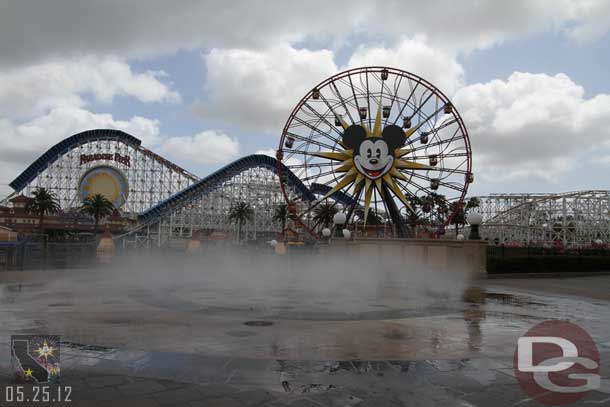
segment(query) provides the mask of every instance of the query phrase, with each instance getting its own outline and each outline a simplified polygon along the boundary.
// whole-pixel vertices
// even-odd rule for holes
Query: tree
[[[274,213],[273,217],[273,221],[277,222],[281,224],[281,231],[284,232],[288,215],[288,206],[286,203],[282,203],[277,206]]]
[[[242,224],[246,223],[252,219],[254,215],[254,211],[247,202],[238,202],[230,208],[228,218],[230,222],[237,223],[238,227],[238,243],[241,242],[241,234]]]
[[[39,226],[41,235],[44,231],[44,216],[48,214],[54,214],[60,211],[61,208],[59,202],[55,193],[48,191],[44,188],[39,187],[32,193],[32,200],[28,202],[26,209],[30,212],[39,215]]]
[[[328,228],[333,222],[334,215],[338,212],[337,208],[333,205],[326,201],[319,205],[314,211],[314,215],[313,219],[317,224],[321,223],[324,227]]]
[[[96,195],[89,196],[85,199],[81,207],[80,212],[93,217],[95,220],[94,232],[97,233],[99,222],[102,219],[110,215],[114,212],[115,208],[112,202],[107,199],[104,195],[100,194],[94,194]]]
[[[459,233],[459,227],[460,225],[464,226],[466,223],[466,216],[468,212],[472,209],[480,206],[480,202],[478,198],[474,197],[469,199],[465,205],[461,202],[452,202],[449,206],[450,212],[455,212],[454,216],[451,221],[451,224],[455,225],[456,231],[456,237]]]

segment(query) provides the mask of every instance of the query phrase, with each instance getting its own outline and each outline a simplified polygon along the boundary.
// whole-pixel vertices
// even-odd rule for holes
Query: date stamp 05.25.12
[[[6,386],[0,397],[4,403],[11,405],[26,407],[33,406],[65,406],[72,402],[72,387],[60,384],[61,373],[60,366],[61,353],[59,336],[49,335],[13,335],[11,339],[11,358],[14,377],[13,383]]]

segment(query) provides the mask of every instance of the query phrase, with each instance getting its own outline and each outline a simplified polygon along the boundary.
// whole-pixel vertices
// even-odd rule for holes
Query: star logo
[[[36,350],[37,353],[39,358],[43,358],[48,361],[48,357],[53,357],[54,355],[55,348],[51,346],[50,347],[45,339],[42,346],[37,349]]]

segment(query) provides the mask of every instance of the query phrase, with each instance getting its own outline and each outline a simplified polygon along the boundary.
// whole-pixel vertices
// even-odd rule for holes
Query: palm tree
[[[228,216],[230,222],[237,223],[238,227],[238,243],[241,242],[241,234],[242,224],[252,220],[254,213],[254,211],[247,202],[238,202],[230,208]]]
[[[328,228],[333,223],[333,219],[334,215],[338,212],[337,208],[333,205],[327,201],[321,204],[315,209],[314,214],[313,220],[318,224],[322,223],[324,227]]]
[[[44,216],[47,214],[56,214],[61,208],[55,193],[49,191],[44,188],[39,187],[32,193],[32,200],[28,202],[26,209],[31,212],[39,216],[39,226],[41,235],[44,231]]]
[[[288,215],[288,205],[285,203],[281,203],[283,204],[280,204],[276,207],[275,212],[273,216],[273,221],[277,222],[281,224],[281,229],[282,233],[284,232]]]
[[[115,208],[112,202],[107,199],[104,195],[100,194],[96,194],[87,197],[84,201],[80,209],[81,213],[91,216],[95,219],[94,233],[97,233],[98,226],[100,220],[110,215],[114,212]]]

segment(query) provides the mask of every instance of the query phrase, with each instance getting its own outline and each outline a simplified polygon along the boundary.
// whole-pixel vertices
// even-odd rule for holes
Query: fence
[[[489,274],[504,273],[553,273],[576,272],[610,272],[610,251],[606,248],[568,249],[560,248],[528,247],[495,246],[488,246],[487,251],[487,270]]]
[[[95,260],[96,247],[94,242],[81,243],[63,242],[41,242],[20,241],[16,242],[6,242],[0,243],[0,271],[13,270],[21,270],[87,267],[93,265]]]

